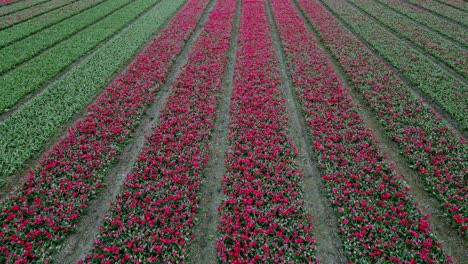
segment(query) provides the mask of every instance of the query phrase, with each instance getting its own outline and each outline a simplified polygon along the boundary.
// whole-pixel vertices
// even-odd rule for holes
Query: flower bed
[[[51,26],[55,25],[65,20],[95,7],[109,0],[82,0],[49,12],[18,24],[13,27],[6,29],[0,31],[0,48],[3,48],[19,40],[23,39]]]
[[[203,170],[209,157],[210,136],[216,119],[217,98],[227,61],[227,56],[236,10],[236,1],[226,0],[219,0],[211,12],[205,25],[190,52],[187,64],[179,76],[160,118],[160,122],[149,137],[135,165],[132,173],[128,175],[123,187],[105,218],[98,237],[95,241],[92,252],[80,263],[154,262],[159,263],[185,263],[188,257],[199,200],[198,196],[203,177]]]
[[[121,150],[146,110],[147,104],[153,100],[154,94],[165,80],[165,76],[190,35],[195,28],[197,22],[208,1],[191,0],[184,7],[144,50],[140,53],[127,70],[114,81],[89,109],[85,119],[77,122],[75,126],[69,129],[67,136],[56,145],[53,150],[44,156],[39,169],[30,172],[23,184],[0,203],[0,262],[5,263],[46,262],[57,244],[69,233],[74,231],[79,216],[85,213],[90,202],[96,195],[111,164],[116,161]],[[171,7],[176,7],[183,2],[171,1]]]
[[[328,7],[334,15],[338,17],[358,35],[381,56],[387,60],[392,65],[415,87],[419,88],[423,93],[443,108],[453,119],[457,121],[463,129],[468,129],[468,119],[465,114],[468,108],[468,85],[462,81],[451,75],[442,67],[403,42],[398,38],[392,35],[388,30],[377,24],[364,14],[360,12],[350,4],[344,0],[335,1],[329,0],[323,0],[322,3]]]
[[[16,24],[40,15],[50,11],[70,4],[78,0],[51,0],[28,8],[23,10],[19,10],[10,14],[1,17],[0,22],[0,29],[8,28]]]
[[[221,221],[218,227],[222,237],[217,241],[219,259],[223,263],[290,263],[309,263],[315,261],[315,242],[312,236],[312,225],[311,216],[305,213],[301,192],[301,182],[302,176],[295,164],[297,153],[288,136],[288,117],[286,113],[285,103],[280,86],[280,81],[264,1],[244,0],[242,4],[242,12],[240,23],[237,58],[231,107],[231,117],[229,143],[226,162],[227,172],[223,178],[225,198],[219,210],[221,214]]]
[[[424,180],[429,191],[437,197],[446,211],[452,218],[454,223],[462,235],[467,236],[468,220],[468,188],[466,175],[467,171],[466,161],[463,160],[468,152],[466,143],[464,139],[457,139],[454,134],[440,121],[438,116],[421,101],[417,100],[411,93],[408,88],[396,75],[392,70],[376,57],[319,3],[314,1],[297,0],[300,6],[319,33],[325,44],[341,64],[364,99],[384,127],[387,133],[398,145],[401,152]]]
[[[315,40],[291,2],[279,0],[270,0],[292,77],[302,108],[313,144],[328,191],[328,195],[335,206],[339,219],[340,228],[348,258],[353,262],[365,262],[372,263],[388,261],[414,263],[438,261],[444,262],[449,260],[440,248],[441,244],[429,233],[431,228],[427,221],[427,216],[422,216],[408,196],[410,191],[405,187],[384,155],[382,150],[358,113],[347,90],[340,81],[326,58],[318,47]]]
[[[399,0],[374,0],[390,8],[395,11],[408,17],[446,36],[464,47],[468,47],[468,32],[457,24],[448,21],[443,18],[433,14],[425,10],[417,8],[410,4],[403,2]]]
[[[466,65],[468,58],[468,52],[464,49],[450,42],[446,38],[428,30],[410,19],[391,10],[386,6],[372,0],[350,0],[350,1],[380,22],[392,29],[395,34],[396,35],[407,40],[416,46],[421,48],[425,52],[432,55],[440,61],[446,64],[464,77],[468,77],[468,68]]]
[[[466,11],[460,10],[436,1],[413,0],[407,0],[407,2],[413,4],[413,5],[421,7],[441,16],[447,18],[463,25],[466,27],[468,26],[468,19],[466,15]]]

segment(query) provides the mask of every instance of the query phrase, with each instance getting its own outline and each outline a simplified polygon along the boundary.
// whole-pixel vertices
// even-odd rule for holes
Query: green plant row
[[[7,15],[2,17],[0,21],[0,29],[3,29],[11,27],[18,23],[31,19],[51,11],[68,5],[79,0],[51,0],[53,1],[46,2],[28,9],[26,9]]]
[[[42,30],[45,28],[49,27],[86,10],[92,8],[106,0],[84,0],[82,1],[75,2],[69,5],[52,11],[42,15],[21,23],[17,24],[13,27],[6,29],[0,31],[0,49],[14,42],[29,36]]]
[[[398,0],[373,0],[384,5],[395,11],[408,17],[438,32],[465,47],[468,47],[468,32],[462,27],[454,23],[448,21],[429,12],[422,10],[415,12],[414,8],[410,4],[404,3]]]
[[[414,5],[422,7],[434,13],[449,19],[468,27],[468,15],[464,11],[456,9],[452,7],[434,1],[420,0],[407,0],[405,1],[409,2]]]
[[[94,54],[84,60],[51,86],[44,92],[31,100],[9,118],[0,124],[0,177],[8,176],[24,165],[24,162],[42,147],[56,131],[58,127],[64,123],[75,113],[82,109],[100,90],[138,51],[177,10],[184,1],[180,0],[163,0],[117,36],[97,50]]]
[[[32,58],[41,52],[54,45],[72,36],[78,32],[77,37],[82,33],[80,31],[94,24],[131,2],[130,0],[113,0],[104,3],[73,17],[13,44],[0,50],[0,61],[3,61],[0,65],[0,74],[4,73],[13,68],[17,65]],[[64,46],[68,46],[65,42]],[[82,34],[85,34],[86,29]],[[59,43],[57,47],[61,45]]]
[[[462,11],[468,12],[468,3],[465,1],[467,0],[433,0],[437,2],[451,7]]]
[[[0,79],[0,93],[2,96],[0,99],[0,112],[4,112],[7,108],[12,106],[26,95],[42,87],[45,83],[58,74],[71,64],[89,52],[101,43],[109,38],[160,0],[136,0],[128,5],[76,35],[73,36],[58,45],[51,48],[17,68],[7,74]]]
[[[370,0],[349,0],[365,12],[386,26],[392,29],[396,34],[422,49],[427,53],[432,55],[445,64],[466,78],[468,74],[468,67],[465,62],[468,60],[468,53],[458,46],[447,40],[443,37],[428,30],[407,18],[389,9],[383,5]]]
[[[50,0],[25,0],[23,1],[17,1],[16,3],[12,3],[8,5],[2,6],[0,8],[0,16],[8,15],[9,14],[23,10],[40,4],[45,2],[52,1]]]
[[[435,64],[422,54],[418,52],[404,43],[381,26],[376,24],[366,15],[360,12],[344,0],[337,1],[323,0],[330,10],[343,20],[354,32],[360,36],[383,57],[390,63],[413,85],[417,87],[424,93],[437,103],[456,120],[458,121],[463,129],[468,129],[468,120],[465,113],[468,109],[467,85],[450,75],[438,65]]]

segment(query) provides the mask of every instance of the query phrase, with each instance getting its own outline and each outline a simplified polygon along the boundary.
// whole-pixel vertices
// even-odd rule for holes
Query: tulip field
[[[468,2],[462,0],[47,0],[0,0],[0,263],[398,263],[468,263]]]

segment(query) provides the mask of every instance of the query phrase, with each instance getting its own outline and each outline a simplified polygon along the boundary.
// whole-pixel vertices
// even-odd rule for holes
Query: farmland
[[[468,3],[461,0],[67,0],[16,0],[0,2],[0,263],[468,263],[468,49]]]

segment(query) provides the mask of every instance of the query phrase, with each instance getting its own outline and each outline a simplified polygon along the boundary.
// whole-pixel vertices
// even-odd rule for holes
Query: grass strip
[[[71,64],[108,39],[113,35],[139,16],[153,5],[160,0],[137,0],[132,2],[128,5],[76,35],[69,38],[65,41],[36,57],[5,75],[0,80],[0,92],[3,96],[0,99],[0,112],[4,111],[9,107],[13,105],[26,95],[42,87],[48,81],[65,69]]]
[[[34,18],[30,20],[17,24],[13,27],[6,29],[0,31],[0,49],[14,42],[22,39],[60,22],[77,14],[95,6],[103,2],[109,0],[83,0],[71,4]]]
[[[435,0],[435,1],[445,5],[447,5],[456,9],[462,10],[463,11],[468,12],[468,2],[464,0]]]
[[[73,17],[33,35],[0,50],[0,61],[2,61],[0,68],[0,75],[19,64],[32,58],[36,55],[59,42],[71,37],[76,33],[76,38],[80,39],[81,30],[83,30],[115,12],[131,2],[131,0],[113,0],[104,3]],[[107,36],[104,33],[101,38],[97,38],[95,43]],[[114,30],[118,30],[118,28],[114,28]],[[60,46],[61,44],[56,45]]]

